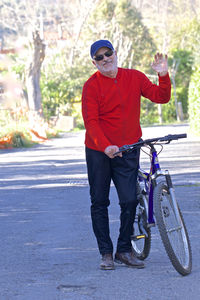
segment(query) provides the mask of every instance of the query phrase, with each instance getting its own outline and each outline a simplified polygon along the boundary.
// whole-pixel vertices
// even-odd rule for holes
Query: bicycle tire
[[[182,214],[179,207],[177,202],[177,211],[179,215],[178,222],[175,214],[175,210],[171,196],[168,188],[166,182],[162,181],[157,184],[154,190],[154,208],[156,219],[162,242],[169,258],[173,266],[177,272],[184,276],[190,274],[192,269],[192,254],[190,242],[189,237]]]
[[[134,225],[134,234],[131,236],[132,250],[134,254],[138,259],[143,260],[147,258],[150,252],[151,244],[151,230],[147,225],[147,212],[148,208],[146,196],[142,194],[142,190],[138,182],[137,183],[137,191],[138,203],[139,201],[136,211],[136,213]]]

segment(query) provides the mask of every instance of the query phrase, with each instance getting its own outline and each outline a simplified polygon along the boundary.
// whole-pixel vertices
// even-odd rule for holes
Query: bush
[[[172,52],[171,57],[169,57],[169,66],[171,67],[171,71],[173,74],[173,69],[175,66],[175,62],[178,66],[177,71],[175,77],[176,90],[177,102],[181,102],[185,119],[189,118],[188,117],[188,92],[190,80],[193,71],[192,68],[194,60],[192,53],[189,51],[181,49],[177,50],[177,49],[173,51]],[[174,102],[174,107],[170,107],[173,109],[175,118],[176,120],[176,111],[175,104]],[[174,87],[172,84],[172,97],[174,98]],[[171,112],[169,111],[168,110],[167,114]],[[174,99],[172,100],[175,102]]]
[[[198,135],[200,135],[200,64],[194,73],[193,73],[189,87],[189,117],[190,127],[192,131],[193,132]]]

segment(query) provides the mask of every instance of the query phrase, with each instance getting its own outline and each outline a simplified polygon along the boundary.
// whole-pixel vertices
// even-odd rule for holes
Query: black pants
[[[110,185],[112,178],[117,191],[121,210],[120,219],[120,227],[117,245],[117,252],[121,253],[123,252],[131,252],[131,241],[130,237],[133,233],[133,226],[137,204],[136,189],[136,184],[139,162],[139,149],[129,153],[124,153],[122,158],[118,157],[111,159],[102,152],[101,152],[86,148],[86,158],[88,173],[88,178],[90,187],[91,205],[91,215],[93,228],[101,255],[108,253],[113,253],[113,245],[110,237],[109,224],[108,207],[110,203],[109,197]]]

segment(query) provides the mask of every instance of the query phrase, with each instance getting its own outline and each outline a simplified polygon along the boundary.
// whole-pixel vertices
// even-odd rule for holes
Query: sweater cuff
[[[165,80],[169,78],[170,78],[169,75],[169,73],[168,73],[164,76],[160,76],[158,73],[159,79],[160,80],[164,79]]]

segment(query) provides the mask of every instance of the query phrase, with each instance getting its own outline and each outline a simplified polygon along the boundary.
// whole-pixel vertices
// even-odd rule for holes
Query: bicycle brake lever
[[[130,145],[125,145],[121,147],[120,146],[119,151],[118,151],[112,155],[115,156],[116,156],[120,153],[130,150]]]
[[[125,145],[119,148],[119,152],[122,152],[130,150],[130,145]]]

